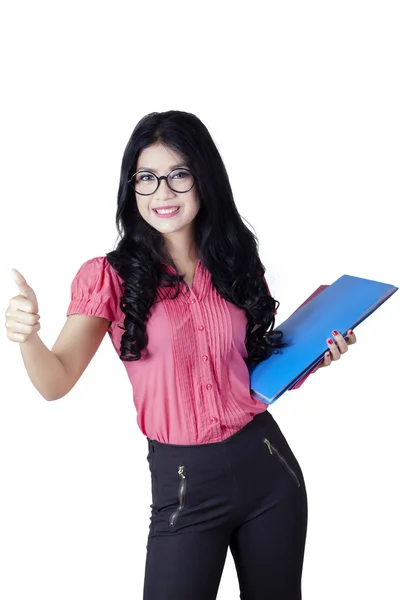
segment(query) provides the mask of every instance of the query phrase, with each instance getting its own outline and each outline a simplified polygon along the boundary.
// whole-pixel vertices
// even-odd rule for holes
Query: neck
[[[166,251],[175,263],[187,264],[196,263],[199,257],[197,248],[193,239],[189,244],[188,242],[183,240],[180,243],[175,240],[175,244],[172,244],[166,240]]]

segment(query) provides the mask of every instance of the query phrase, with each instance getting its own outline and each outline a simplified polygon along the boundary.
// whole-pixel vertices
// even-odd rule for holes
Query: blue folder
[[[321,286],[322,291],[315,293],[286,320],[276,328],[284,333],[282,341],[289,343],[287,347],[278,350],[263,362],[249,367],[251,392],[253,397],[266,403],[271,404],[308,372],[322,359],[327,349],[327,338],[331,336],[331,331],[336,328],[344,337],[349,329],[353,329],[368,317],[399,289],[392,285],[348,275],[344,275],[328,286]]]

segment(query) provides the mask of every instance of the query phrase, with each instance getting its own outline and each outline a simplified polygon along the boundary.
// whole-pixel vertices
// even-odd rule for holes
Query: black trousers
[[[152,485],[152,501],[144,586],[144,600],[212,600],[216,597],[229,546],[236,566],[242,600],[301,600],[301,581],[307,525],[307,497],[303,476],[299,465],[277,423],[268,410],[257,416],[241,430],[223,442],[200,445],[170,445],[148,440],[149,450],[148,458]]]

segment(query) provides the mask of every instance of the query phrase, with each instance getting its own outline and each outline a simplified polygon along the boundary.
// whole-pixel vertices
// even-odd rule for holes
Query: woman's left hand
[[[317,364],[312,373],[314,373],[320,368],[329,366],[332,362],[340,359],[342,354],[346,353],[348,350],[348,346],[356,343],[357,339],[355,334],[352,330],[348,330],[347,334],[344,338],[338,331],[334,330],[332,332],[332,337],[327,338],[327,342],[329,351],[325,353],[324,358]]]

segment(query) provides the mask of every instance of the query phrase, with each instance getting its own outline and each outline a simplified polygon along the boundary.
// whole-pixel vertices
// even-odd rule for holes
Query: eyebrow
[[[176,168],[180,168],[185,167],[183,168],[188,168],[186,164],[184,163],[180,163],[173,165],[168,168],[169,170],[170,171]],[[137,170],[144,170],[148,171],[157,172],[157,170],[144,166],[140,166],[142,167],[137,167]]]

